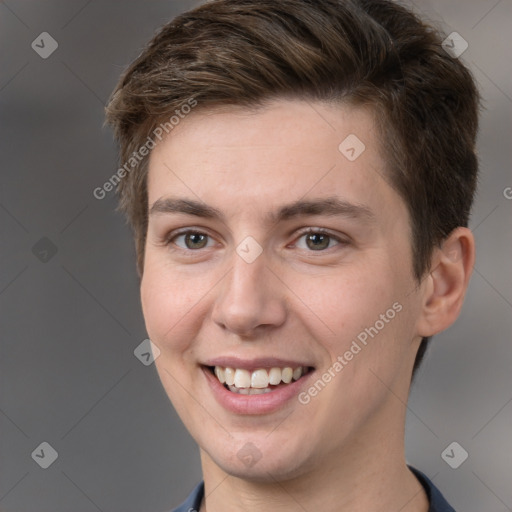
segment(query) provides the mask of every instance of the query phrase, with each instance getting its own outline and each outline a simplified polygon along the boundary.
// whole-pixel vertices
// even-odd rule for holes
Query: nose
[[[213,307],[212,318],[215,323],[225,330],[246,338],[254,338],[266,333],[273,328],[279,327],[285,322],[287,309],[285,299],[285,291],[281,282],[267,266],[264,253],[251,263],[247,263],[234,251],[232,269],[225,277],[220,284],[219,291]]]

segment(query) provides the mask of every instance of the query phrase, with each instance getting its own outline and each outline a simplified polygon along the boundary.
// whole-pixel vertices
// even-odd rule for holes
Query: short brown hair
[[[478,120],[479,95],[471,74],[459,60],[449,55],[442,46],[442,35],[406,8],[387,0],[214,0],[178,16],[162,28],[122,76],[107,106],[107,121],[113,128],[120,147],[120,162],[127,162],[150,137],[161,123],[188,102],[197,102],[198,110],[227,105],[257,107],[272,99],[289,98],[368,105],[376,112],[390,182],[406,203],[411,218],[413,262],[413,273],[419,281],[429,269],[432,251],[455,227],[467,225],[476,185],[478,164],[475,149]],[[147,155],[119,183],[120,204],[134,229],[139,274],[142,275],[148,215],[147,178]],[[415,370],[423,356],[428,339],[424,338],[415,362]]]

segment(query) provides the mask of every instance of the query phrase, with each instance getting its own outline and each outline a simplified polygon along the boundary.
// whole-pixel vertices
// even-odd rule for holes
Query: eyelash
[[[337,242],[337,245],[345,246],[349,244],[349,242],[325,230],[318,228],[305,228],[297,233],[297,240],[305,236],[312,234],[324,235]],[[174,233],[165,240],[165,245],[170,247],[178,237],[191,234],[200,235],[205,235],[211,239],[212,237],[207,233],[199,230],[191,229],[186,229]],[[181,247],[175,249],[186,253],[199,252],[203,249],[185,249]],[[333,247],[328,247],[325,249],[317,251],[310,250],[311,253],[318,252],[320,253],[325,252]]]

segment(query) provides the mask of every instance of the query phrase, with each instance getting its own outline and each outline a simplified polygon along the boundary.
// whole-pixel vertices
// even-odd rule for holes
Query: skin
[[[231,107],[209,112],[197,111],[189,115],[152,152],[149,164],[148,189],[149,209],[159,200],[171,197],[200,201],[221,210],[224,220],[198,217],[184,213],[150,213],[141,290],[142,305],[148,334],[162,352],[155,362],[163,386],[184,423],[200,447],[207,499],[201,511],[268,511],[271,506],[280,510],[367,511],[427,512],[429,503],[418,481],[406,466],[404,452],[404,423],[413,362],[422,336],[434,335],[452,324],[460,311],[474,260],[474,240],[468,228],[457,228],[433,254],[431,269],[419,283],[412,273],[411,232],[406,204],[390,185],[371,111],[360,108],[282,99],[271,102],[257,112]],[[359,333],[376,322],[397,301],[403,308],[306,406],[294,398],[274,413],[255,415],[234,414],[219,406],[208,386],[199,363],[218,356],[295,358],[316,368],[312,383],[348,350]],[[306,215],[270,224],[266,214],[297,200],[315,200],[333,196],[370,209],[372,217]],[[349,161],[337,147],[350,134],[356,134],[367,148],[354,162]],[[314,250],[300,230],[307,227],[325,229],[332,237],[326,249]],[[264,249],[255,261],[249,264],[236,253],[236,247],[249,235]],[[198,249],[175,230],[187,227],[208,235],[206,246]],[[236,455],[250,441],[262,457],[249,467]]]

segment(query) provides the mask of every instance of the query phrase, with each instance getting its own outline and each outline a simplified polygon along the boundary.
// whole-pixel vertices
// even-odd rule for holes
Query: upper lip
[[[302,362],[271,357],[261,357],[250,359],[242,359],[237,357],[223,356],[207,360],[202,364],[213,367],[216,366],[227,368],[226,367],[237,369],[244,369],[248,371],[252,371],[263,368],[271,368],[276,367],[281,368],[290,367],[294,369],[298,367],[311,367],[312,365]]]

